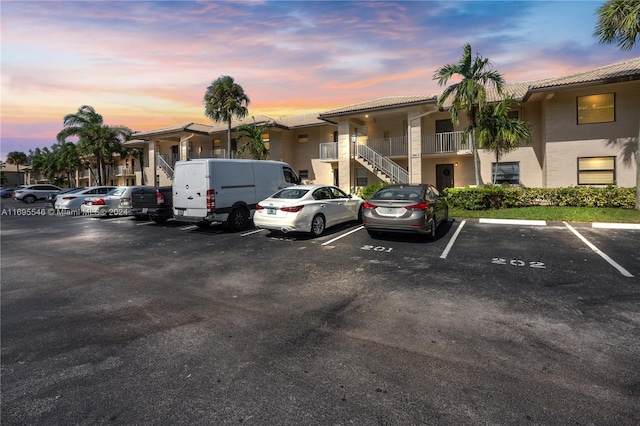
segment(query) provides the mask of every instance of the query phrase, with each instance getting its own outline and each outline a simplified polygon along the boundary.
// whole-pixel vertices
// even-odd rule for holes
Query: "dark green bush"
[[[365,187],[358,188],[357,195],[360,197],[366,200],[367,200],[372,196],[379,190],[388,185],[388,183],[384,182],[377,182],[379,183],[370,184]]]
[[[445,193],[450,206],[470,210],[481,210],[507,208],[535,206],[600,207],[612,207],[633,209],[635,205],[635,188],[622,188],[614,186],[604,187],[590,187],[586,186],[555,188],[531,188],[492,186],[487,186],[480,188],[446,188]]]

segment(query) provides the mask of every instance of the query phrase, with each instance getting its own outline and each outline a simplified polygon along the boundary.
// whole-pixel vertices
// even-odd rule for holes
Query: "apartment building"
[[[457,126],[452,125],[446,103],[441,110],[436,108],[437,95],[385,97],[314,114],[280,118],[260,116],[232,122],[232,130],[245,123],[267,126],[263,136],[271,159],[285,161],[292,165],[305,181],[339,186],[347,192],[382,180],[410,183],[430,182],[439,188],[471,186],[475,184],[472,139],[464,140],[462,131],[467,125],[463,116]],[[493,151],[479,149],[482,182],[489,183],[495,171],[499,182],[528,187],[554,187],[584,185],[603,185],[636,186],[636,155],[640,126],[640,57],[567,76],[507,85],[506,89],[518,102],[511,115],[532,124],[532,142],[505,155],[497,163]],[[146,184],[171,185],[175,161],[207,157],[234,157],[238,144],[235,131],[227,144],[227,123],[202,124],[186,123],[137,133],[127,145],[144,149],[144,170],[135,172],[137,183],[144,172]],[[488,102],[500,100],[495,90],[488,90]]]

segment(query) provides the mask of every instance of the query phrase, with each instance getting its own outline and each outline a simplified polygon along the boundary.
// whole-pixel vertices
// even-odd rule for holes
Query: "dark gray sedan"
[[[445,197],[440,194],[436,188],[428,184],[421,184],[417,185],[388,185],[377,192],[364,204],[363,217],[364,227],[371,236],[381,232],[404,232],[425,234],[435,238],[438,224],[448,221],[448,207]]]

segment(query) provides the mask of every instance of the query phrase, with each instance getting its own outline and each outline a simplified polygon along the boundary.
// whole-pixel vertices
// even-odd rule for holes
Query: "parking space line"
[[[454,243],[466,222],[466,220],[463,220],[460,225],[456,230],[454,234],[448,243],[440,257],[441,258],[445,260]]]
[[[153,221],[146,221],[148,222],[137,223],[136,226],[141,226],[155,224],[155,222]]]
[[[250,231],[240,235],[243,237],[258,233],[266,231],[266,229],[258,229],[256,230]]]
[[[524,225],[541,226],[545,226],[547,225],[546,221],[542,220],[529,220],[507,219],[500,219],[480,218],[479,223],[499,224],[516,225]]]
[[[565,222],[563,222],[568,229],[572,232],[590,248],[599,255],[611,265],[615,268],[624,276],[633,278],[634,276],[603,252],[601,251],[584,237],[576,230],[572,226]]]
[[[592,227],[594,228],[613,229],[623,229],[640,230],[640,224],[626,223],[599,223],[595,222],[597,223],[592,223]]]
[[[181,231],[187,231],[195,229],[199,228],[198,227],[197,225],[189,225],[180,228]]]
[[[364,226],[359,226],[353,230],[341,235],[326,242],[321,244],[321,246],[325,246],[331,244],[331,243],[349,235],[360,230],[364,228]]]

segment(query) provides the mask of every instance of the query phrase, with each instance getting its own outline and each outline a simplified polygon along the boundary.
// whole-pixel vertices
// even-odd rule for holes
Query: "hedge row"
[[[480,188],[449,188],[445,190],[449,206],[472,210],[479,210],[520,207],[537,206],[600,207],[610,207],[630,209],[634,209],[636,192],[635,188],[622,188],[613,186],[600,188],[594,187],[533,188],[489,186]]]

